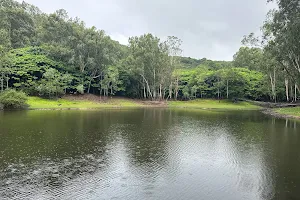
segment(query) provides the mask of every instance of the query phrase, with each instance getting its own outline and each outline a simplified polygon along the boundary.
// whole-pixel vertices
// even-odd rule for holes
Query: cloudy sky
[[[127,44],[128,37],[139,35],[146,33],[152,33],[159,37],[164,38],[167,36],[176,36],[183,40],[183,55],[198,58],[206,58],[218,60],[232,60],[232,56],[239,48],[242,37],[252,32],[258,32],[271,5],[266,5],[266,0],[161,0],[50,0],[27,0],[26,2],[36,5],[43,11],[47,13],[51,13],[58,9],[62,8],[68,11],[69,16],[73,17],[77,16],[86,22],[87,26],[95,26],[99,29],[103,29],[114,39],[119,41],[123,44]]]

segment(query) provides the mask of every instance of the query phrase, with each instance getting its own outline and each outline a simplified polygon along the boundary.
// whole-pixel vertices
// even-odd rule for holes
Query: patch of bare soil
[[[140,106],[151,107],[165,107],[167,106],[167,102],[165,101],[153,101],[137,99],[133,99],[122,97],[102,97],[95,95],[91,94],[77,95],[70,94],[64,96],[63,99],[74,101],[89,101],[101,103],[105,103],[110,102],[116,100],[122,100],[131,101],[135,103],[142,105]]]
[[[108,97],[102,97],[95,95],[91,94],[77,95],[70,94],[68,95],[63,96],[63,99],[74,101],[85,101],[102,102],[106,102],[110,100],[112,98]]]
[[[167,105],[166,101],[149,101],[139,100],[135,100],[135,102],[139,103],[146,106],[153,107],[167,107]]]

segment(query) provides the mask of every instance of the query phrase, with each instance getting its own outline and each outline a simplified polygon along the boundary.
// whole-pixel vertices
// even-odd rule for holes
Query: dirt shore
[[[137,99],[131,99],[123,97],[102,97],[90,94],[87,94],[83,95],[66,95],[62,97],[64,99],[74,101],[78,101],[76,100],[83,101],[89,101],[99,103],[107,103],[115,101],[120,101],[124,100],[126,101],[130,100],[135,103],[142,106],[148,107],[167,107],[167,102],[165,101],[152,101]]]
[[[262,112],[262,113],[273,116],[277,118],[287,118],[300,119],[300,117],[298,116],[283,114],[277,112],[270,108],[265,108],[267,109],[263,109]]]

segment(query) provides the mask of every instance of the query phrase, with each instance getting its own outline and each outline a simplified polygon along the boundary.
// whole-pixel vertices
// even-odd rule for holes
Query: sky
[[[128,44],[128,38],[132,36],[138,36],[147,33],[151,33],[163,39],[169,36],[175,36],[179,38],[183,41],[182,47],[184,56],[196,58],[206,58],[214,60],[232,60],[233,56],[238,50],[241,45],[242,37],[252,32],[256,33],[260,33],[260,28],[270,7],[265,0],[165,0],[50,0],[26,0],[26,2],[37,6],[44,12],[51,13],[59,9],[66,9],[70,17],[78,17],[84,21],[88,27],[94,26],[106,32],[113,39],[118,41],[122,44]]]

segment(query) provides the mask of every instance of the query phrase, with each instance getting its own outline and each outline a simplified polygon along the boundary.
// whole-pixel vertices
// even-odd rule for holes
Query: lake
[[[294,120],[277,119],[263,114],[258,111],[211,111],[149,108],[149,109],[110,109],[98,111],[26,111],[0,112],[0,200],[17,199],[71,199],[85,200],[108,199],[136,200],[149,199],[172,200],[227,200],[300,199],[300,123]]]

